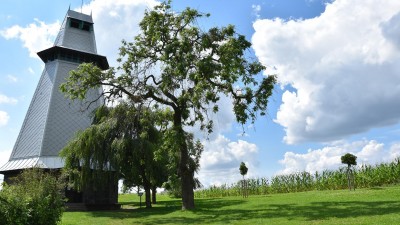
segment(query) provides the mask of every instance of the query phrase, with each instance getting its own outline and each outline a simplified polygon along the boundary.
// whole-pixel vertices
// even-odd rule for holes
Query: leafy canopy
[[[185,138],[184,126],[193,126],[198,123],[201,129],[210,133],[213,129],[213,120],[209,117],[209,113],[215,113],[219,111],[218,101],[222,95],[231,97],[233,105],[233,110],[239,123],[244,124],[250,120],[253,124],[258,114],[264,115],[276,80],[275,76],[264,76],[260,73],[266,68],[260,62],[249,60],[246,53],[252,45],[244,36],[237,33],[233,25],[229,25],[225,27],[213,27],[206,31],[201,29],[198,25],[197,20],[203,17],[209,17],[209,14],[203,14],[193,9],[188,8],[178,13],[171,10],[171,1],[160,4],[150,11],[145,12],[144,17],[140,24],[141,33],[135,37],[133,42],[123,41],[120,50],[119,66],[103,71],[92,64],[81,64],[76,71],[72,71],[66,82],[59,87],[72,99],[83,99],[89,90],[103,85],[108,87],[102,94],[105,100],[113,101],[118,99],[125,98],[134,103],[146,104],[172,112],[159,119],[169,122],[174,131],[179,157],[178,174],[181,178],[182,184],[182,200],[184,209],[194,208],[193,179],[193,171],[189,168],[190,162],[188,148]]]
[[[244,176],[247,174],[248,170],[248,169],[244,162],[241,162],[239,169],[241,175]]]
[[[154,153],[160,144],[161,135],[152,122],[152,113],[145,107],[139,108],[127,103],[123,102],[113,108],[109,108],[104,106],[97,109],[94,114],[93,123],[90,127],[77,133],[74,139],[70,141],[60,154],[65,159],[65,169],[74,185],[76,189],[81,189],[87,184],[94,182],[101,182],[108,172],[113,171],[118,172],[118,178],[124,179],[129,186],[136,185],[142,185],[142,170],[144,170],[150,175],[158,172],[153,170],[154,158]]]
[[[341,161],[343,164],[347,164],[349,168],[352,165],[357,165],[357,161],[356,163],[357,156],[354,155],[350,153],[346,153],[345,155],[341,156]]]
[[[197,19],[210,16],[189,8],[180,13],[172,11],[169,3],[162,3],[153,10],[146,12],[144,17],[140,24],[141,32],[132,42],[123,41],[120,50],[119,66],[104,72],[92,64],[82,64],[76,71],[72,71],[66,83],[61,85],[61,90],[73,99],[78,98],[83,99],[88,90],[103,85],[110,87],[102,93],[107,100],[113,100],[124,95],[134,102],[141,102],[150,101],[165,107],[169,107],[176,113],[183,124],[192,126],[199,121],[202,129],[206,129],[211,132],[213,123],[207,116],[210,110],[216,112],[220,109],[217,103],[222,93],[233,98],[234,111],[238,122],[245,123],[250,119],[253,123],[258,112],[264,115],[267,108],[268,98],[272,93],[275,77],[271,76],[265,77],[259,74],[265,68],[257,61],[249,61],[246,57],[246,52],[251,46],[244,36],[236,33],[233,24],[222,28],[214,27],[205,32],[197,26]]]

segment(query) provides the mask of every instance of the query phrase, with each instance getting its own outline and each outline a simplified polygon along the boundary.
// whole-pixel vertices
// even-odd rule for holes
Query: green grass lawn
[[[151,209],[139,208],[139,198],[134,195],[120,195],[120,201],[123,209],[116,211],[74,212],[65,212],[62,219],[62,224],[92,224],[96,225],[111,224],[229,224],[333,224],[391,224],[399,224],[400,218],[400,186],[364,189],[353,191],[344,190],[334,191],[315,191],[307,192],[258,196],[250,196],[246,199],[239,197],[234,197],[203,199],[195,199],[196,209],[192,211],[180,211],[180,201],[176,199],[171,199],[166,196],[158,196],[159,203]]]

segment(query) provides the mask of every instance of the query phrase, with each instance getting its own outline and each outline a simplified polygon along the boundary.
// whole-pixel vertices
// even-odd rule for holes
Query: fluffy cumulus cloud
[[[258,149],[256,145],[243,140],[232,141],[222,135],[218,135],[218,137],[211,141],[204,141],[203,143],[205,148],[200,161],[201,169],[198,175],[201,182],[206,186],[212,185],[231,184],[242,178],[239,172],[239,166],[242,161],[245,162],[249,170],[248,174],[250,177],[254,177],[258,175],[257,169],[259,165],[258,157]]]
[[[7,39],[18,39],[22,41],[25,48],[27,48],[31,57],[38,57],[36,53],[51,46],[52,46],[54,40],[59,30],[61,25],[59,21],[52,23],[48,24],[38,19],[34,19],[34,22],[24,27],[18,26],[20,25],[15,25],[9,28],[0,31],[0,35]]]
[[[347,153],[351,153],[357,156],[357,161],[358,165],[366,164],[373,165],[383,162],[390,162],[400,156],[400,143],[395,143],[386,148],[385,144],[372,140],[363,140],[350,143],[343,142],[341,143],[335,143],[330,146],[325,147],[321,149],[311,150],[311,149],[306,153],[302,154],[290,152],[286,152],[283,159],[279,162],[285,167],[277,174],[286,174],[301,171],[305,171],[313,173],[316,171],[333,170],[343,166],[341,163],[341,156]]]
[[[256,55],[263,64],[275,69],[282,87],[292,87],[285,90],[282,96],[282,103],[277,114],[275,121],[284,127],[286,132],[285,142],[290,144],[307,141],[328,141],[337,140],[352,134],[364,132],[376,127],[380,127],[395,124],[400,121],[400,107],[398,107],[400,91],[400,40],[400,1],[358,0],[337,0],[326,5],[326,9],[320,16],[310,19],[285,21],[281,19],[260,19],[253,23],[255,31],[252,40]]]

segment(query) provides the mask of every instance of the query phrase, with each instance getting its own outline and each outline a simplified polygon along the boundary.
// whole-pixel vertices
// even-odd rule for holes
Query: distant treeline
[[[298,192],[316,190],[333,190],[346,189],[348,188],[346,168],[339,168],[337,171],[326,170],[322,172],[316,172],[312,174],[308,172],[301,172],[285,175],[278,175],[271,178],[270,180],[266,178],[248,179],[248,195],[263,195],[275,193],[281,193]],[[368,165],[364,165],[354,168],[355,188],[368,188],[372,187],[396,184],[400,184],[400,157],[389,163],[382,163],[374,166]],[[242,191],[240,180],[236,184],[226,184],[219,186],[212,186],[205,189],[198,190],[194,193],[196,198],[216,197],[235,196],[242,196]]]

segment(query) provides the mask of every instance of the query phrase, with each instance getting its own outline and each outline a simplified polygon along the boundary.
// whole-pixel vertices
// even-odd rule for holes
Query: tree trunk
[[[243,197],[246,198],[248,197],[248,184],[243,174],[242,189],[243,187]]]
[[[149,184],[145,185],[147,184],[144,185],[145,193],[145,202],[146,208],[150,208],[152,207],[151,200],[151,193],[150,191],[151,189]]]
[[[182,210],[190,210],[195,208],[194,201],[194,196],[193,171],[189,171],[189,161],[188,148],[186,143],[185,134],[183,128],[182,129],[181,115],[175,111],[174,120],[174,128],[176,132],[177,138],[179,145],[180,152],[179,169],[179,174],[181,178],[182,202]]]
[[[351,185],[350,178],[350,174],[351,170],[350,172],[350,166],[348,166],[347,171],[347,177],[349,190],[351,191]]]
[[[141,174],[143,181],[143,187],[145,191],[145,202],[146,208],[150,208],[152,207],[151,202],[151,194],[150,189],[151,191],[151,186],[149,181],[146,176],[144,166],[142,166],[141,169]]]
[[[195,208],[194,201],[194,197],[193,182],[192,180],[193,178],[189,171],[182,171],[182,175],[181,179],[182,183],[182,210],[190,210]]]
[[[151,189],[152,193],[152,204],[156,204],[157,203],[156,200],[157,187],[155,186],[154,185]]]
[[[181,144],[181,149],[180,147],[181,152],[180,157],[180,163],[179,168],[181,177],[182,199],[182,210],[188,210],[193,209],[195,208],[194,201],[193,172],[189,170],[188,163],[189,165],[189,159],[187,145],[185,140],[183,139],[180,144]]]

